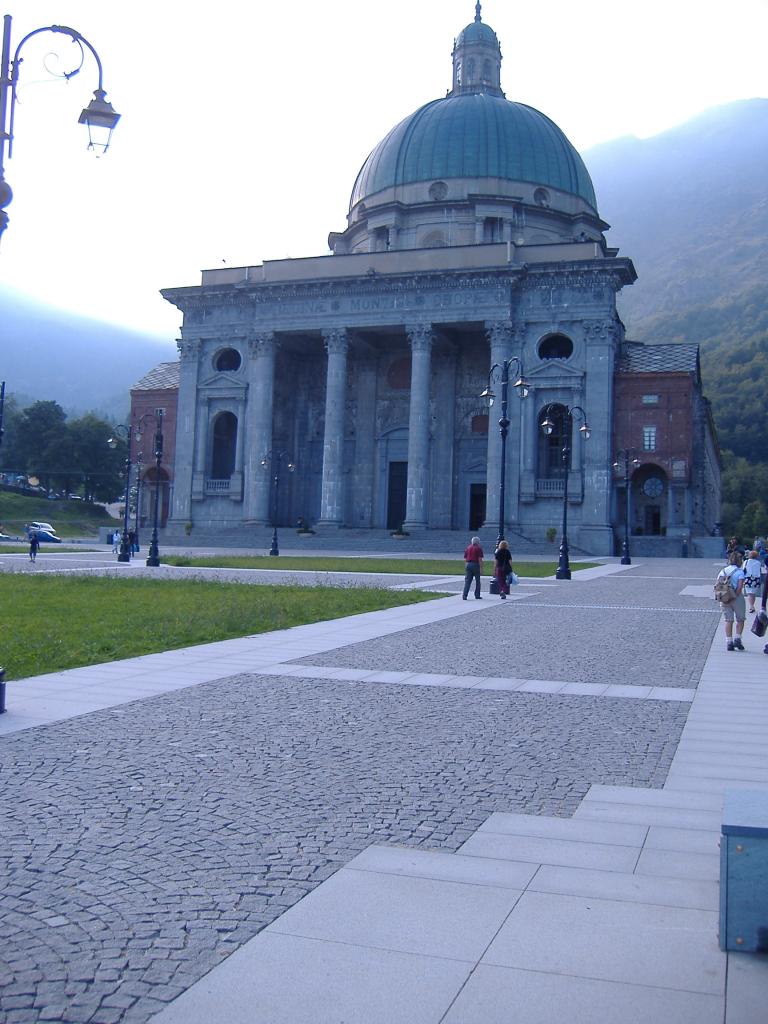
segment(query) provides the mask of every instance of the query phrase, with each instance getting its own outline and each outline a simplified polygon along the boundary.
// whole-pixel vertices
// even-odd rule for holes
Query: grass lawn
[[[416,603],[436,597],[422,593],[350,588],[265,587],[202,581],[135,579],[72,576],[65,578],[11,574],[0,576],[0,616],[3,624],[0,658],[8,680],[263,632],[380,609]]]
[[[338,571],[408,575],[414,574],[437,575],[464,575],[464,564],[463,560],[443,559],[424,559],[346,558],[314,556],[291,557],[287,556],[219,556],[212,557],[164,556],[160,559],[164,564],[191,567],[234,568],[282,570],[293,569],[324,571]],[[519,562],[513,560],[514,569],[520,576],[541,578],[554,575],[558,562]],[[484,560],[483,575],[490,577],[493,573],[493,558]],[[599,563],[572,563],[572,569],[589,568]]]

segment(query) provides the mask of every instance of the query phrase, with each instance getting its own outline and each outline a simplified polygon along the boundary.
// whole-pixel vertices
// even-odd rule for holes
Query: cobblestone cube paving
[[[384,637],[298,660],[294,663],[354,668],[567,681],[571,682],[652,686],[697,687],[712,636],[720,620],[720,611],[713,600],[706,603],[679,596],[686,581],[678,579],[641,579],[616,576],[584,583],[533,585],[517,589],[524,599],[503,601],[484,590],[484,599],[495,604],[494,609],[482,615],[438,622],[408,632],[406,643],[394,644],[391,638]]]
[[[392,842],[454,851],[493,810],[565,815],[573,812],[591,783],[661,786],[688,712],[684,704],[320,681],[243,675],[9,736],[0,749],[3,806],[0,821],[0,869],[4,882],[0,903],[0,1019],[31,1024],[48,1020],[95,1024],[144,1021],[370,843]],[[516,634],[495,628],[495,658],[512,647]],[[496,621],[496,613],[471,617],[474,631]]]

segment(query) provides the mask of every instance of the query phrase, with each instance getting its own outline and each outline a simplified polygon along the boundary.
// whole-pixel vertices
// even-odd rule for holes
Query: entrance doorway
[[[661,508],[657,505],[646,505],[644,509],[644,531],[646,535],[657,536],[661,534]]]
[[[486,497],[487,489],[486,484],[470,484],[469,529],[473,531],[480,529],[484,523],[486,518]]]
[[[395,530],[401,527],[406,517],[407,497],[407,471],[408,465],[407,461],[389,462],[388,481],[387,520],[387,529]]]

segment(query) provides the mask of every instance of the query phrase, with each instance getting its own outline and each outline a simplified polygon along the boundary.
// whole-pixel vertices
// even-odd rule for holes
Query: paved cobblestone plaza
[[[62,1021],[92,1024],[144,1021],[373,842],[455,851],[494,810],[570,817],[593,783],[662,787],[690,706],[684,701],[515,692],[450,685],[430,686],[229,672],[223,659],[219,680],[5,736],[0,747],[3,894],[0,900],[1,1020],[10,1024]],[[713,603],[681,594],[687,583],[707,582],[711,566],[691,563],[690,581],[664,576],[663,563],[588,582],[530,584],[521,600],[300,659],[299,664],[547,680],[695,687],[719,617]]]

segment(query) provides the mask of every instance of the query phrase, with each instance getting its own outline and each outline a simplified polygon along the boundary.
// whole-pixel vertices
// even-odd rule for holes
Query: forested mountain
[[[634,261],[640,279],[620,296],[620,309],[631,339],[652,342],[694,342],[701,346],[705,391],[711,401],[726,465],[724,518],[728,529],[734,529],[745,505],[754,499],[762,500],[765,524],[759,531],[768,533],[768,452],[764,451],[768,427],[765,397],[768,393],[768,99],[753,99],[714,108],[687,123],[649,139],[623,138],[594,148],[583,155],[594,182],[601,216],[612,225],[606,238]],[[34,305],[0,288],[1,376],[10,382],[17,397],[54,399],[70,411],[127,409],[129,387],[156,363],[175,357],[175,350],[141,334]]]
[[[37,400],[54,400],[70,412],[98,411],[119,418],[127,415],[130,403],[128,391],[154,364],[177,357],[175,348],[147,335],[38,304],[29,298],[0,287],[0,379],[6,380],[8,388],[23,406]]]
[[[697,342],[701,347],[704,387],[712,406],[725,461],[723,517],[727,530],[737,530],[744,536],[768,532],[768,417],[766,398],[768,394],[768,99],[754,99],[714,108],[683,125],[649,139],[623,138],[584,153],[595,186],[601,215],[612,225],[607,240],[634,261],[640,279],[620,296],[620,308],[630,338],[649,342]]]
[[[750,460],[763,459],[762,440],[768,427],[764,395],[768,394],[768,99],[754,99],[712,109],[681,126],[647,140],[623,139],[591,149],[584,155],[596,188],[601,215],[612,225],[607,239],[635,262],[639,280],[620,295],[620,310],[631,338],[651,342],[694,342],[701,345],[705,390],[712,403],[722,447]]]

